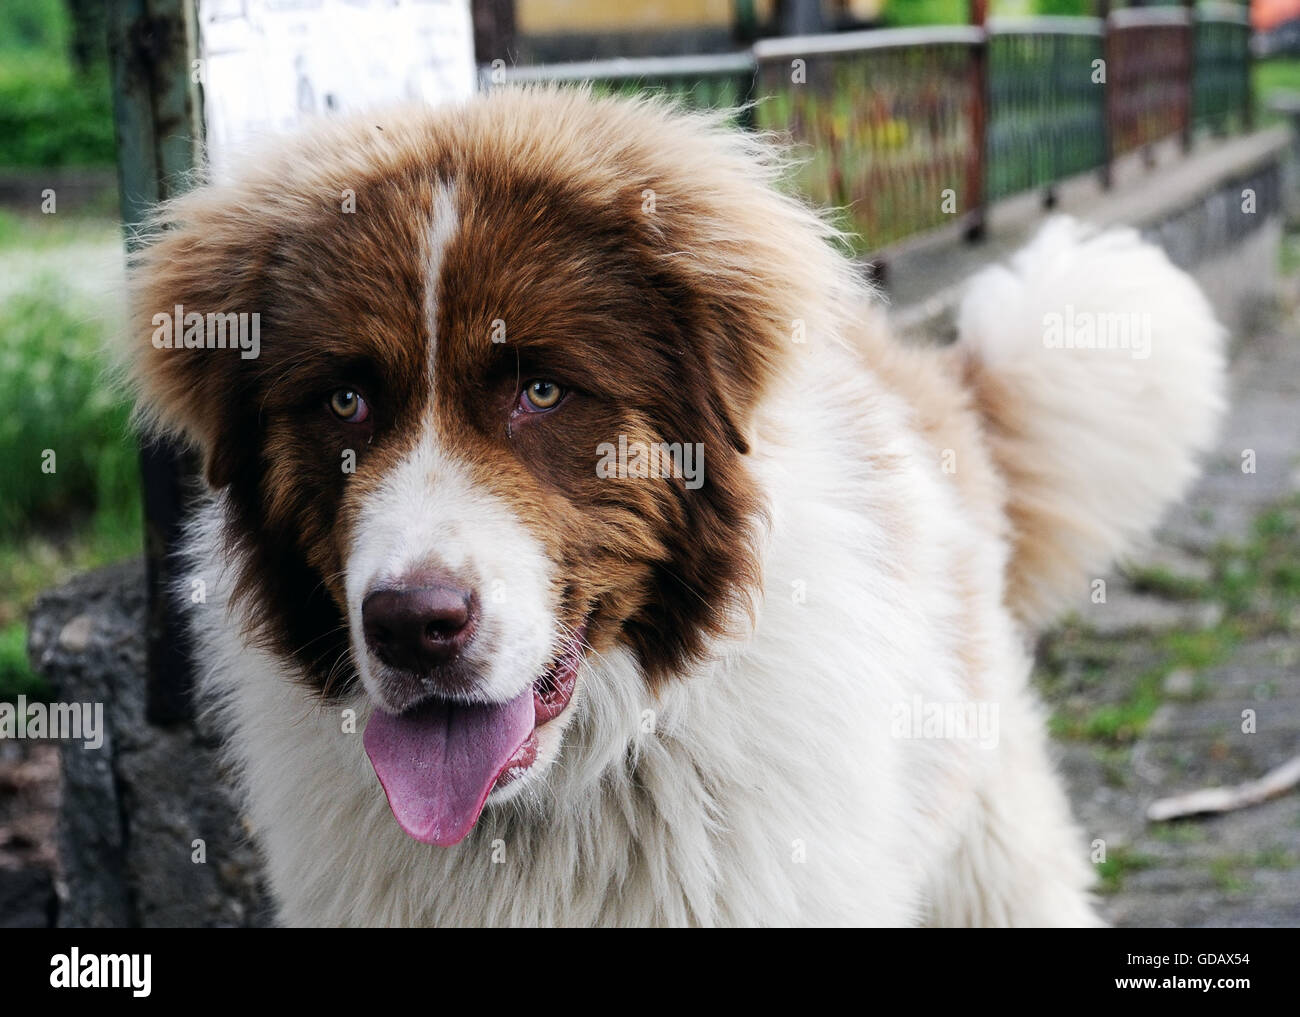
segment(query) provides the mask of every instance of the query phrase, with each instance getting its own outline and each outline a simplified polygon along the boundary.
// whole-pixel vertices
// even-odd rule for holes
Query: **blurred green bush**
[[[114,140],[110,93],[105,73],[76,76],[67,62],[25,57],[0,57],[0,167],[41,168],[112,165],[114,158]]]
[[[106,325],[86,304],[86,299],[49,276],[34,275],[0,301],[0,427],[0,626],[0,701],[48,695],[48,688],[27,664],[25,615],[37,593],[61,582],[75,573],[140,551],[141,531],[137,447],[128,425],[130,410],[105,375],[102,348]],[[13,256],[3,249],[26,230],[0,214],[0,255]],[[53,474],[43,471],[47,450],[53,451]]]
[[[101,325],[90,315],[80,314],[61,299],[56,281],[17,293],[0,304],[0,404],[7,408],[0,416],[0,462],[7,464],[4,499],[0,500],[0,539],[13,538],[52,519],[93,515],[99,525],[114,529],[132,520],[137,500],[136,451],[128,429],[128,409],[105,379],[100,355]],[[53,452],[54,473],[43,472],[47,452]]]
[[[0,167],[42,168],[113,165],[114,143],[111,96],[107,70],[101,53],[72,31],[69,12],[63,0],[1,0],[0,5]],[[80,62],[73,62],[73,51],[79,52]]]

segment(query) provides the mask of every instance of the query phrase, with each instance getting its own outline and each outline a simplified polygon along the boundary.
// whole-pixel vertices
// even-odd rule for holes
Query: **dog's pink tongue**
[[[419,841],[448,847],[462,840],[477,821],[485,800],[508,761],[530,736],[534,726],[534,695],[530,687],[514,700],[499,704],[464,704],[439,701],[398,716],[375,711],[364,729],[363,744],[385,792],[393,814],[404,831]]]

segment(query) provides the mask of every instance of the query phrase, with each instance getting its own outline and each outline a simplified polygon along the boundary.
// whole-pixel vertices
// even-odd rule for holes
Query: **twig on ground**
[[[1300,756],[1296,756],[1257,779],[1227,788],[1207,788],[1156,800],[1147,809],[1147,818],[1152,821],[1160,821],[1206,813],[1219,813],[1236,810],[1259,804],[1283,793],[1300,784]]]

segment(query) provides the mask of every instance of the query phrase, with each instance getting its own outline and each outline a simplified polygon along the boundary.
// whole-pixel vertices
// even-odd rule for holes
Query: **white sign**
[[[476,82],[469,0],[199,0],[200,62],[195,70],[203,84],[209,164],[218,173],[230,151],[248,138],[289,129],[313,116],[370,108],[403,100],[419,100],[434,104],[463,100],[474,93]]]

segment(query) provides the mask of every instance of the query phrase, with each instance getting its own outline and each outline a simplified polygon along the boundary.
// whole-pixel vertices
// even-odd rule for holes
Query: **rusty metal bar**
[[[1153,159],[1154,144],[1162,139],[1183,134],[1190,114],[1191,19],[1188,10],[1182,6],[1115,10],[1108,15],[1108,49],[1107,74],[1109,129],[1114,156],[1138,151],[1150,165]]]
[[[975,165],[982,142],[973,132],[974,85],[970,48],[984,41],[983,29],[971,26],[888,30],[803,38],[763,40],[753,48],[759,66],[757,115],[760,128],[788,134],[810,155],[799,167],[796,182],[816,203],[841,210],[843,227],[858,239],[859,254],[874,253],[914,234],[964,221],[983,198],[968,190],[981,172]]]

